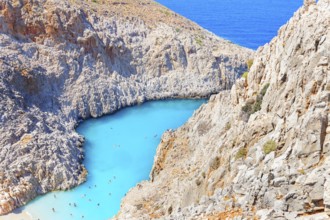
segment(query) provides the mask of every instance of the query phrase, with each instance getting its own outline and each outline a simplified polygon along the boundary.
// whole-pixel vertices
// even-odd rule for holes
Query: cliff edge
[[[157,150],[153,168],[150,175],[150,180],[139,184],[129,192],[122,202],[121,210],[114,219],[270,219],[329,219],[330,209],[330,46],[330,2],[326,0],[313,1],[309,0],[294,15],[287,24],[280,28],[278,35],[268,44],[258,49],[255,55],[253,64],[246,77],[237,80],[231,91],[225,91],[211,97],[208,103],[202,106],[185,125],[175,131],[170,131],[165,133]]]
[[[123,107],[150,100],[169,98],[194,98],[208,96],[232,85],[237,76],[246,70],[246,60],[252,55],[252,51],[238,46],[219,38],[151,0],[111,0],[107,1],[97,0],[89,1],[67,0],[63,1],[51,0],[0,0],[0,187],[0,215],[7,213],[31,200],[38,195],[54,190],[67,190],[85,181],[88,172],[83,165],[84,154],[83,145],[84,139],[74,131],[79,121],[92,117],[96,117],[113,112]]]

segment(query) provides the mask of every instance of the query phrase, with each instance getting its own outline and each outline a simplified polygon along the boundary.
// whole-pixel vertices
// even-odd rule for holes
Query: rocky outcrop
[[[165,132],[158,148],[153,168],[150,175],[150,181],[146,181],[133,188],[122,201],[121,210],[115,219],[313,219],[329,219],[330,203],[329,195],[330,177],[330,56],[330,1],[320,0],[316,3],[309,1],[295,13],[292,19],[278,31],[278,35],[268,44],[258,49],[252,66],[246,79],[239,79],[230,91],[222,92],[211,97],[208,103],[202,106],[185,125],[175,131]]]
[[[15,208],[24,204],[38,195],[54,190],[66,190],[85,181],[87,173],[83,165],[83,138],[74,131],[79,121],[91,117],[96,117],[113,112],[123,107],[148,100],[180,97],[191,98],[204,97],[230,87],[239,74],[246,70],[246,60],[252,55],[252,51],[240,47],[217,37],[178,15],[150,0],[93,1],[21,0],[0,0],[0,187],[0,214],[8,213]]]

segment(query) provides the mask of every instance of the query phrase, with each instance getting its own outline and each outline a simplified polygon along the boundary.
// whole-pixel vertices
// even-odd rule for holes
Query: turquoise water
[[[194,21],[203,27],[214,33],[235,43],[250,48],[255,49],[269,42],[273,37],[277,35],[277,30],[288,21],[296,10],[303,4],[303,0],[158,0],[156,1],[166,6],[172,10]]]
[[[100,220],[107,219],[117,213],[119,209],[121,199],[130,188],[136,185],[140,181],[149,179],[149,174],[151,170],[157,146],[159,144],[162,133],[168,129],[174,129],[184,124],[193,113],[206,100],[169,100],[165,101],[155,101],[136,106],[123,109],[114,114],[103,117],[100,119],[91,119],[84,122],[78,127],[77,131],[86,137],[86,141],[84,146],[86,153],[84,164],[89,171],[87,182],[71,191],[63,192],[53,192],[38,198],[27,205],[23,210],[29,213],[34,219],[47,220],[58,220],[77,219]],[[54,208],[55,212],[51,209]]]

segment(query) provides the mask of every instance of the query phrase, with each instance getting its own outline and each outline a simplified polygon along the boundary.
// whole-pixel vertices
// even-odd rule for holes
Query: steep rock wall
[[[326,212],[330,211],[329,189],[330,177],[330,71],[330,4],[328,0],[319,0],[317,4],[312,1],[306,1],[304,6],[297,11],[287,24],[280,29],[277,36],[268,44],[258,49],[252,66],[246,79],[239,79],[229,92],[222,92],[211,97],[208,103],[202,106],[186,124],[177,130],[165,133],[158,148],[153,168],[150,175],[150,181],[146,181],[133,188],[122,201],[121,210],[115,219],[239,219],[312,219],[309,215],[317,214],[319,219],[330,219]]]

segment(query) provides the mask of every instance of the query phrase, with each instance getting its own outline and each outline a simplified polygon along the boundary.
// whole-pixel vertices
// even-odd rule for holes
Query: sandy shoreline
[[[14,211],[14,212],[7,215],[1,216],[0,217],[1,220],[34,220],[29,214],[28,212],[24,211]]]

